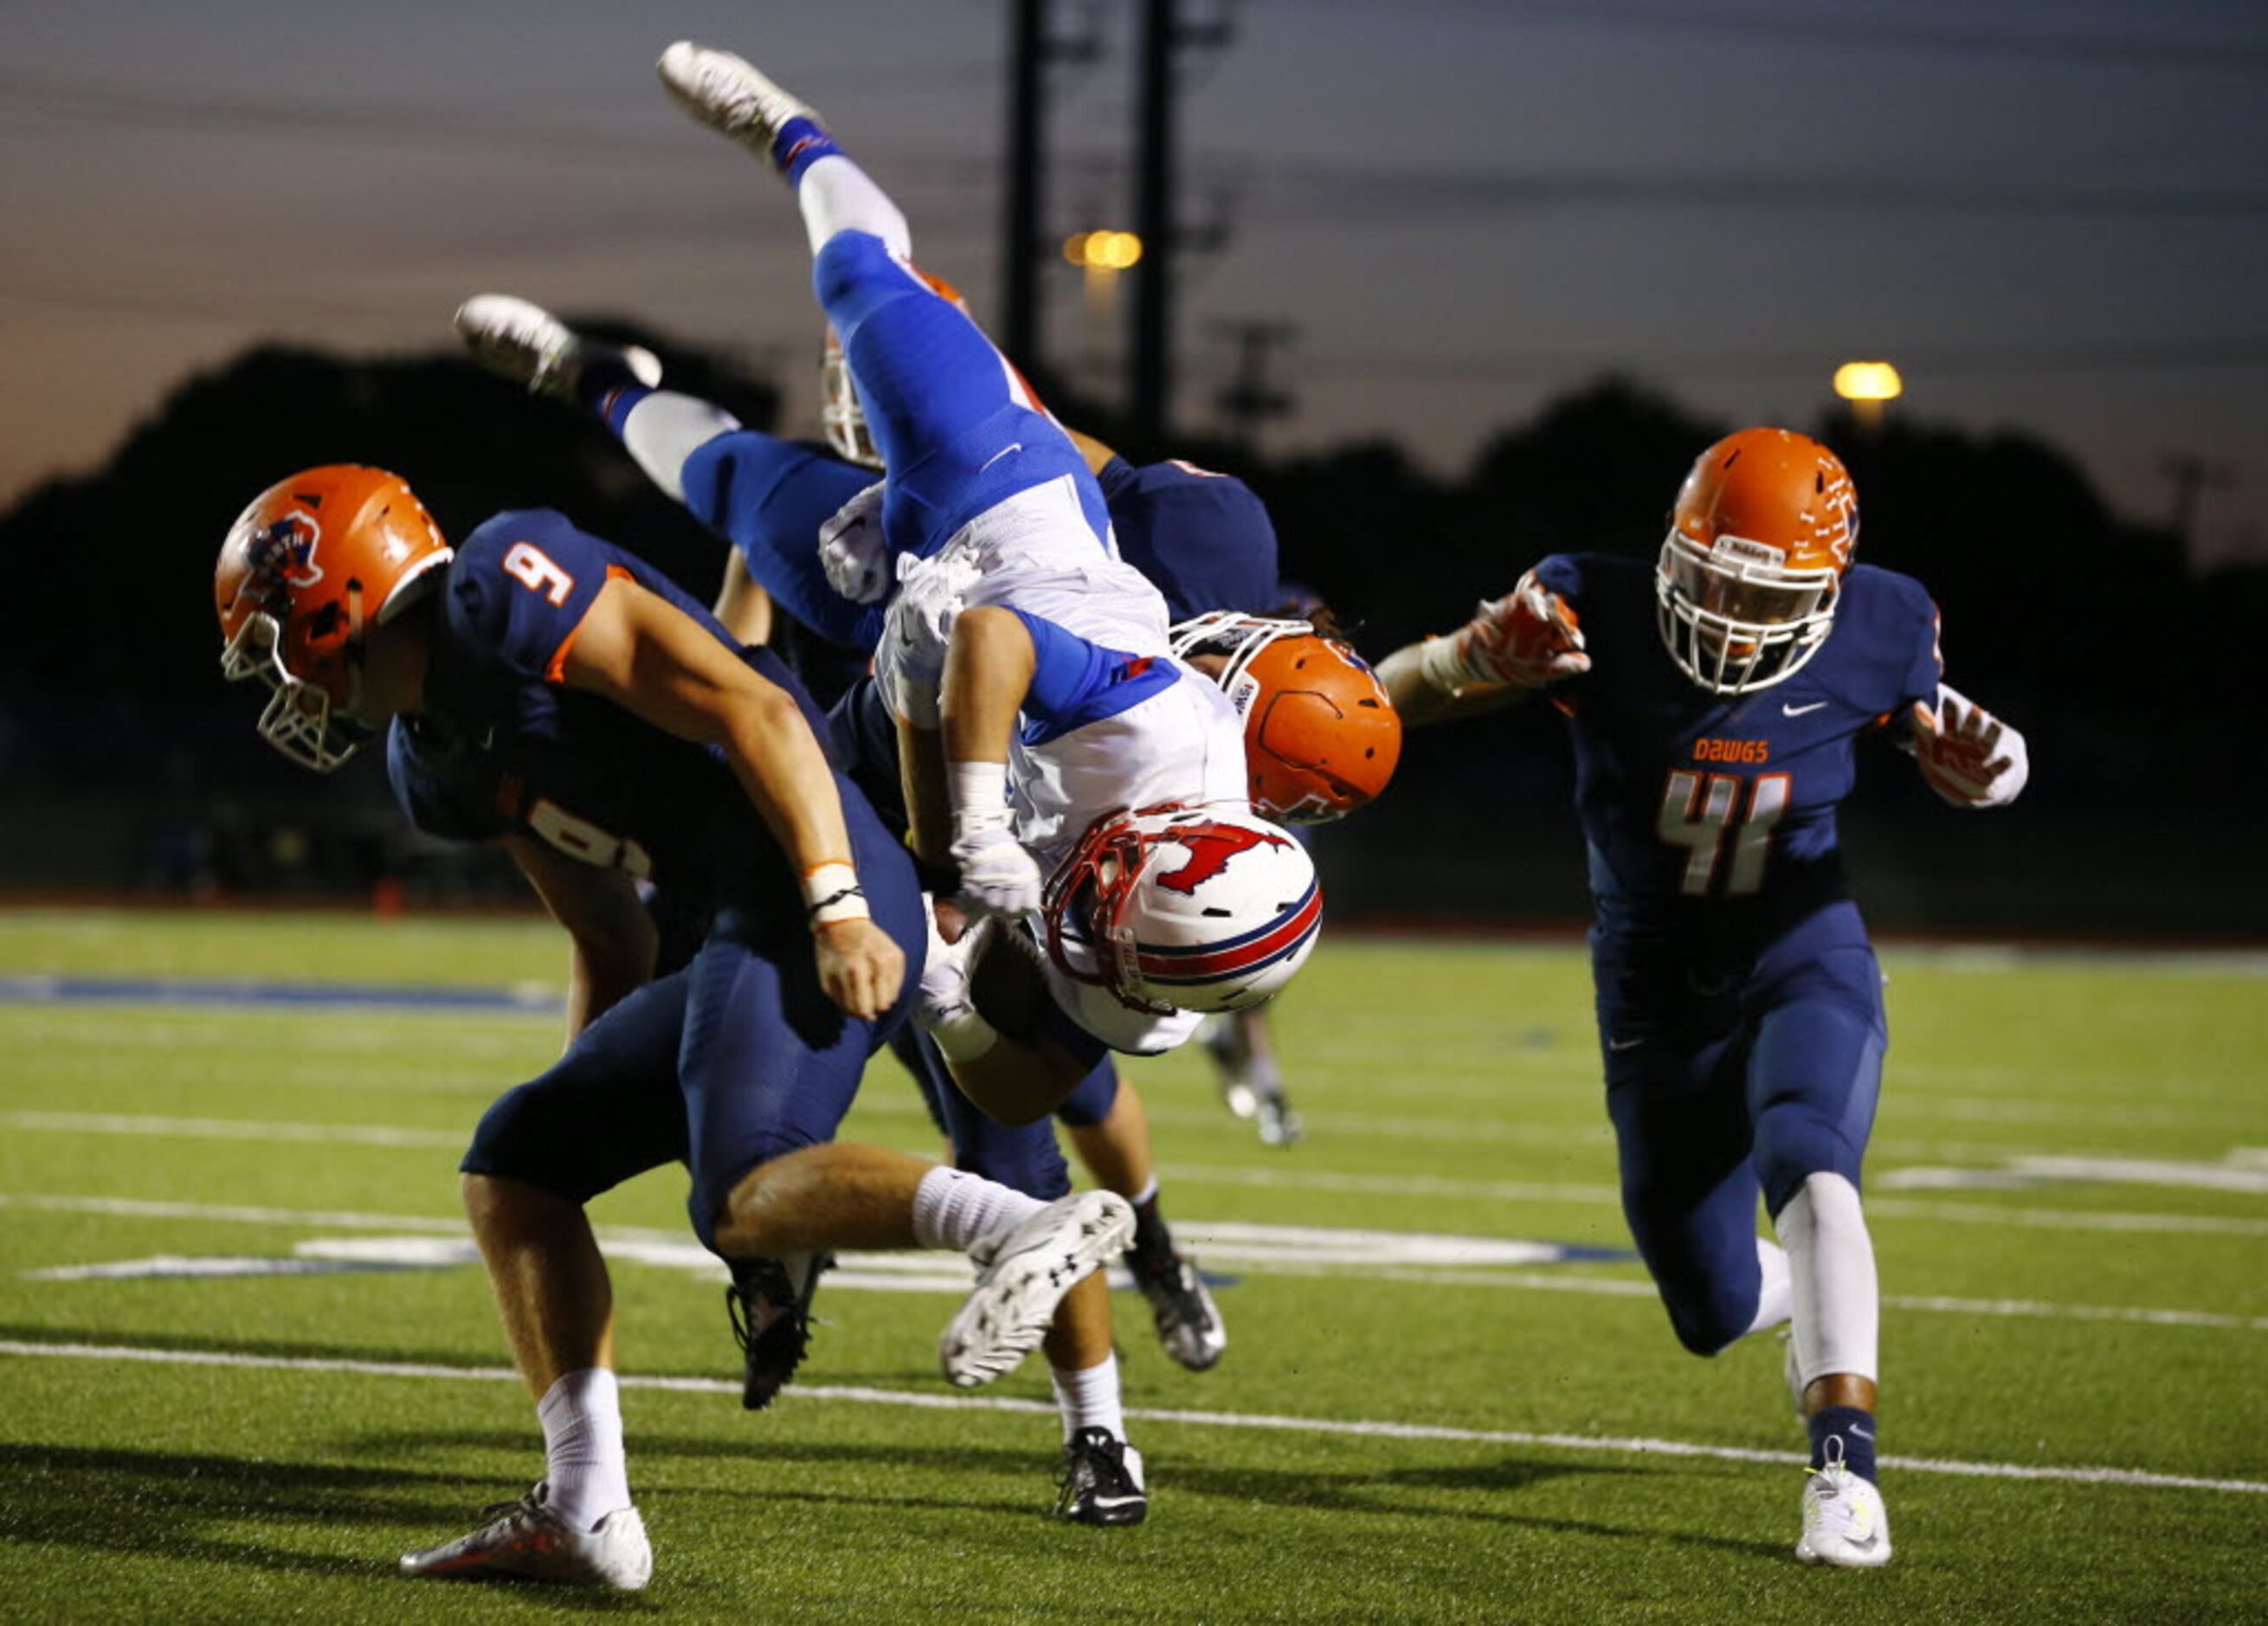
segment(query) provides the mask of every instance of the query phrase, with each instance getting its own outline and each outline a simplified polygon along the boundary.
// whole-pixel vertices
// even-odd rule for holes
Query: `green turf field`
[[[40,1000],[29,974],[519,987],[557,983],[563,953],[540,923],[371,923],[343,918],[0,913],[0,1619],[31,1621],[489,1620],[619,1610],[682,1620],[2182,1622],[2268,1617],[2268,977],[2258,962],[1887,952],[1895,1046],[1869,1171],[1885,1308],[1884,1484],[1900,1556],[1881,1573],[1813,1573],[1793,1563],[1800,1445],[1769,1340],[1705,1364],[1682,1354],[1631,1262],[1535,1262],[1506,1242],[1624,1247],[1579,950],[1330,941],[1280,1007],[1279,1042],[1308,1142],[1274,1152],[1219,1109],[1202,1057],[1139,1066],[1160,1145],[1167,1214],[1217,1274],[1232,1346],[1214,1372],[1187,1375],[1157,1349],[1138,1297],[1118,1296],[1124,1371],[1155,1497],[1146,1526],[1094,1532],[1049,1521],[1057,1437],[1041,1362],[972,1398],[938,1378],[933,1341],[955,1301],[947,1281],[854,1262],[830,1280],[800,1386],[760,1417],[742,1414],[717,1274],[686,1258],[680,1179],[652,1175],[599,1206],[615,1268],[632,1474],[658,1555],[654,1585],[633,1598],[399,1580],[395,1554],[468,1529],[482,1504],[520,1493],[542,1467],[531,1407],[508,1375],[482,1278],[459,1257],[454,1157],[486,1101],[556,1053],[555,1015]],[[925,1151],[932,1141],[911,1087],[886,1059],[848,1132]]]

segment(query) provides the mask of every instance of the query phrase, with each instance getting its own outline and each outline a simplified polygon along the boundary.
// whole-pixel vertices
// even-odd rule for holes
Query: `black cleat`
[[[835,1263],[832,1255],[816,1254],[789,1260],[759,1259],[728,1261],[733,1277],[726,1290],[726,1303],[735,1338],[745,1353],[743,1408],[757,1411],[768,1406],[799,1365],[809,1343],[809,1309],[821,1274]]]
[[[1193,1260],[1168,1248],[1152,1256],[1130,1250],[1124,1259],[1136,1284],[1150,1305],[1158,1335],[1167,1354],[1183,1367],[1195,1372],[1208,1370],[1219,1362],[1228,1340],[1218,1309]]]
[[[1146,1517],[1147,1504],[1140,1452],[1100,1427],[1079,1429],[1064,1447],[1066,1467],[1055,1512],[1059,1519],[1096,1526],[1123,1526],[1141,1524]]]

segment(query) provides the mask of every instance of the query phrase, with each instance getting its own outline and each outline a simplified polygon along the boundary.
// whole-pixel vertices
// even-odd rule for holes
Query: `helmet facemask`
[[[1669,653],[1684,675],[1705,690],[1722,695],[1745,694],[1771,686],[1792,676],[1815,654],[1829,635],[1842,576],[1837,566],[1788,569],[1784,550],[1741,537],[1720,534],[1708,548],[1674,528],[1662,545],[1656,573],[1658,628]]]
[[[256,678],[267,686],[271,695],[255,726],[261,737],[295,763],[321,773],[336,770],[372,737],[372,730],[349,715],[333,715],[333,698],[323,685],[295,676],[283,661],[283,628],[274,615],[261,610],[247,617],[222,654],[223,675],[230,683]],[[356,681],[350,662],[349,683],[350,693]]]
[[[822,347],[821,415],[823,435],[830,449],[845,461],[878,472],[884,469],[884,461],[873,439],[837,332],[829,325]]]

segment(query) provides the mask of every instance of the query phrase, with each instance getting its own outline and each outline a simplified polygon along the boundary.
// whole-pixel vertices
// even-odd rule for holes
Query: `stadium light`
[[[1063,252],[1067,262],[1091,271],[1114,272],[1129,270],[1139,262],[1145,248],[1140,237],[1133,233],[1105,229],[1073,233],[1064,241]]]
[[[1878,360],[1852,360],[1838,366],[1832,378],[1836,394],[1851,403],[1854,425],[1863,433],[1870,434],[1881,427],[1885,403],[1904,394],[1903,380],[1893,364]]]

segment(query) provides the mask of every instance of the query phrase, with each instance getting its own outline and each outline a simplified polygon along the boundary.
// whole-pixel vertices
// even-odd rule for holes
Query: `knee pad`
[[[562,1104],[538,1082],[518,1086],[497,1098],[482,1115],[460,1167],[460,1172],[504,1177],[579,1204],[644,1169],[608,1167],[604,1138],[590,1135],[591,1124],[561,1109]]]
[[[1756,1119],[1751,1157],[1769,1212],[1778,1216],[1813,1175],[1836,1175],[1855,1188],[1860,1179],[1861,1149],[1852,1145],[1836,1124],[1804,1101],[1782,1101],[1769,1107]]]
[[[1668,1284],[1660,1284],[1662,1300],[1681,1345],[1696,1356],[1712,1356],[1748,1334],[1756,1317],[1758,1296],[1753,1285],[1713,1275],[1706,1280],[1685,1283],[1674,1290]]]

